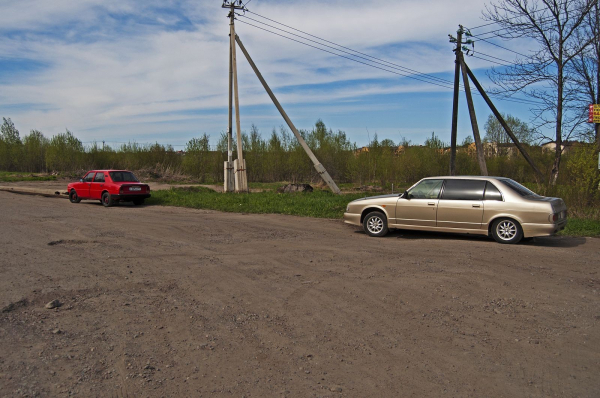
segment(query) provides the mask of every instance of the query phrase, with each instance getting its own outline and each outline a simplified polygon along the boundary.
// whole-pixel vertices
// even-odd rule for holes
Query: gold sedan
[[[344,214],[345,223],[361,226],[368,235],[378,237],[385,236],[390,229],[399,229],[474,234],[491,236],[499,243],[516,243],[525,238],[553,235],[564,228],[567,222],[567,209],[563,199],[540,196],[511,179],[499,177],[432,177],[423,179],[403,193],[362,198],[350,202]]]

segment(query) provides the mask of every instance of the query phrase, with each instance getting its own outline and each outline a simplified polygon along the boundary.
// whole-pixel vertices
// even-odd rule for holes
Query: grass
[[[336,195],[328,191],[316,190],[312,193],[281,194],[273,191],[260,192],[251,194],[219,193],[207,188],[199,187],[192,187],[188,188],[175,188],[168,190],[154,191],[151,198],[147,200],[148,204],[206,209],[228,212],[268,214],[284,214],[308,217],[338,219],[342,217],[348,202],[365,196],[365,193]],[[563,236],[600,236],[600,221],[571,217],[565,229],[559,234]]]
[[[364,197],[365,194],[336,195],[328,191],[315,191],[311,193],[282,194],[272,191],[261,192],[249,194],[221,193],[202,187],[194,187],[192,188],[175,188],[170,190],[154,191],[151,198],[146,201],[150,204],[207,209],[229,212],[268,214],[282,214],[321,218],[341,218],[348,202],[357,198]]]
[[[561,231],[559,235],[568,236],[578,236],[593,237],[600,236],[600,221],[594,220],[575,218],[569,218],[567,225],[563,231]]]
[[[33,181],[54,181],[58,178],[53,175],[36,175],[31,173],[13,172],[0,172],[0,182],[10,182]]]

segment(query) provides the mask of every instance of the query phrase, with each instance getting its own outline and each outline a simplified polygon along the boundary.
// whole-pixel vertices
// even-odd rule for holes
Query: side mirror
[[[410,195],[408,191],[407,190],[402,194],[402,198],[404,198],[408,200],[410,200]]]
[[[83,182],[83,179],[82,178],[78,181]]]

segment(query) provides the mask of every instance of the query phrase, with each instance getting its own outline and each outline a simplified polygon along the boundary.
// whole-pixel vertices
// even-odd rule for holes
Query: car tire
[[[389,230],[387,224],[387,219],[385,215],[381,212],[377,211],[373,211],[366,216],[363,221],[363,228],[366,233],[370,236],[375,237],[381,237],[386,235]]]
[[[514,244],[519,242],[523,237],[523,232],[522,228],[518,222],[512,219],[508,218],[501,218],[494,221],[492,225],[492,235],[496,242],[504,244]]]
[[[114,202],[111,196],[108,192],[104,192],[102,195],[102,197],[101,201],[104,207],[109,207],[113,206]]]
[[[69,199],[71,203],[79,203],[81,200],[77,194],[78,193],[74,190],[76,189],[72,189],[69,194]]]
[[[134,199],[133,202],[133,204],[137,206],[145,204],[144,203],[144,199]]]

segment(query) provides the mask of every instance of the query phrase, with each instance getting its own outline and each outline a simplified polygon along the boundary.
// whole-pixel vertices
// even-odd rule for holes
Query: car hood
[[[375,199],[381,198],[396,197],[400,198],[400,194],[386,194],[388,195],[371,196],[357,199],[351,202],[356,202],[364,200]]]

